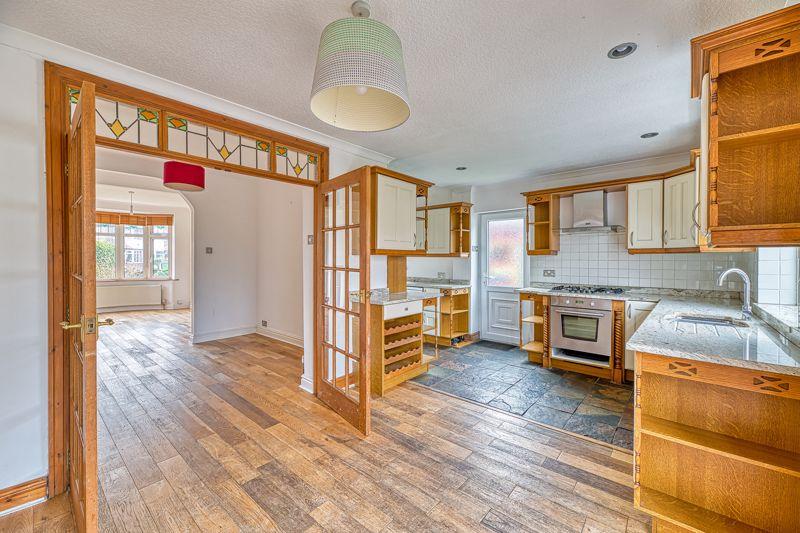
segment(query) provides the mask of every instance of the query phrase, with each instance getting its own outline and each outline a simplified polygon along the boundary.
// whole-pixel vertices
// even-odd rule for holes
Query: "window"
[[[116,225],[112,224],[96,224],[96,278],[99,280],[111,280],[116,278]]]
[[[169,279],[172,275],[172,217],[163,215],[154,216],[130,215],[98,212],[98,222],[96,226],[96,259],[98,280],[126,280]]]

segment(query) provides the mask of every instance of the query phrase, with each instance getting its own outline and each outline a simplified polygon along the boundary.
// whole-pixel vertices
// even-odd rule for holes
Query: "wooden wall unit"
[[[420,221],[417,208],[427,206],[428,192],[433,183],[381,167],[370,167],[373,194],[372,199],[372,255],[425,255],[425,246],[424,239],[419,239],[417,232],[422,228],[427,231],[427,217]],[[404,193],[409,196],[413,194],[416,201],[411,205],[404,205],[413,199],[403,199],[404,206],[398,207],[398,195]],[[387,194],[395,193],[393,198],[383,198]]]
[[[663,522],[688,531],[800,531],[800,514],[796,511],[800,497],[800,377],[636,352],[636,368],[634,458],[635,505]]]
[[[708,196],[708,223],[711,246],[780,246],[800,243],[800,140],[800,30],[800,6],[793,6],[692,40],[693,56],[693,79],[710,73]],[[693,95],[699,95],[699,82],[693,85]]]
[[[559,208],[560,204],[559,196],[554,194],[526,193],[526,209],[525,228],[526,250],[528,255],[555,255],[559,252],[560,226]]]
[[[426,248],[426,255],[434,257],[469,257],[471,246],[471,208],[473,204],[464,202],[455,202],[451,203],[431,205],[417,209],[418,213],[427,213]],[[418,214],[418,219],[423,218]]]

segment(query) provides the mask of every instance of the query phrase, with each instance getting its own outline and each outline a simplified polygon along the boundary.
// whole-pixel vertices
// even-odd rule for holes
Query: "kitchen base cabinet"
[[[800,377],[681,358],[637,352],[634,403],[634,501],[637,508],[655,517],[662,528],[655,531],[800,531],[800,515],[796,506],[800,498]]]
[[[527,352],[529,361],[540,364],[547,368],[550,368],[549,321],[549,296],[529,293],[520,293],[520,302],[519,306],[520,314],[520,339],[519,348]]]
[[[657,302],[641,301],[635,301],[629,300],[625,302],[625,343],[629,340],[657,304]],[[635,363],[635,352],[630,350],[625,350],[624,364],[625,372],[625,380],[629,382],[633,382]]]
[[[429,363],[436,357],[426,356],[423,352],[423,316],[424,310],[435,304],[435,298],[406,304],[372,305],[370,334],[371,372],[371,393],[381,397],[391,388],[428,371]]]
[[[469,331],[470,313],[470,291],[467,287],[458,289],[442,289],[438,314],[438,334],[426,334],[424,340],[442,346],[461,348],[477,341]]]

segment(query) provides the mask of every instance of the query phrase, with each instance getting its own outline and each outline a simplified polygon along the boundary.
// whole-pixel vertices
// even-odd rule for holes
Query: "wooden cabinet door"
[[[641,325],[656,305],[656,302],[633,301],[626,302],[625,321],[625,341],[627,342]],[[625,369],[634,370],[634,352],[630,350],[626,350],[625,355]]]
[[[416,250],[416,196],[417,188],[415,184],[378,174],[377,179],[377,211],[376,215],[377,227],[376,248],[382,250]]]
[[[428,210],[429,223],[428,230],[428,254],[446,254],[450,253],[450,208],[440,208],[438,209],[432,209]]]
[[[650,249],[663,247],[663,180],[656,180],[647,182],[634,183],[627,185],[628,209],[628,249]]]
[[[664,180],[664,248],[688,248],[697,246],[696,234],[696,228],[693,222],[693,212],[696,205],[696,193],[697,187],[694,170],[687,173],[671,177]]]

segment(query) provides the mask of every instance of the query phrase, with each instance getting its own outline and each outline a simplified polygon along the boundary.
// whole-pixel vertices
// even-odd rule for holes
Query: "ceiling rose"
[[[358,0],[351,5],[352,17],[338,20],[328,25],[322,32],[310,102],[311,111],[321,120],[340,129],[368,132],[387,130],[403,124],[410,115],[409,99],[401,43],[397,34],[385,24],[369,18],[369,6],[364,0]]]

